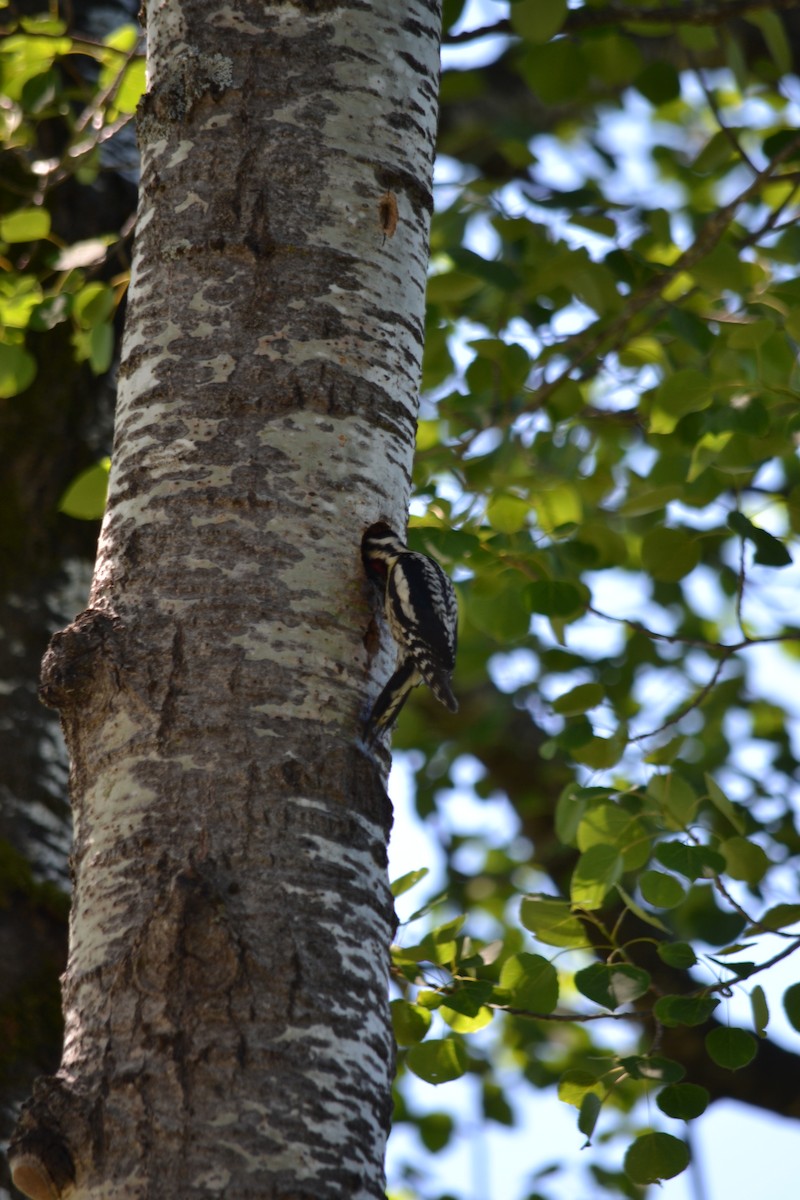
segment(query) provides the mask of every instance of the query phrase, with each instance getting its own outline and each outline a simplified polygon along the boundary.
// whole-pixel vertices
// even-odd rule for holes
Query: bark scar
[[[69,626],[53,635],[42,662],[39,696],[45,705],[58,709],[63,717],[104,700],[106,692],[118,690],[121,664],[121,634],[123,626],[113,613],[97,609],[86,609]]]

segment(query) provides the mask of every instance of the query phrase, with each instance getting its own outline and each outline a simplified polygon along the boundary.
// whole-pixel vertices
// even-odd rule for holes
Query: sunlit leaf
[[[576,973],[574,979],[576,986],[581,993],[594,1002],[612,1010],[629,1003],[648,992],[651,982],[649,974],[644,970],[625,963],[594,963]]]
[[[423,1040],[429,1030],[432,1020],[430,1011],[420,1005],[416,1005],[402,999],[391,1001],[391,1011],[393,1028],[396,1041],[401,1046],[409,1046],[414,1045]]]
[[[551,963],[542,956],[525,953],[510,957],[503,965],[500,975],[500,986],[509,992],[511,1004],[515,1007],[543,1013],[553,1012],[558,1002],[559,988],[557,972]]]
[[[59,502],[59,510],[72,517],[84,520],[94,520],[102,518],[105,507],[110,467],[110,459],[106,458],[80,473],[70,485]]]
[[[573,913],[568,902],[550,896],[533,894],[523,898],[520,911],[520,919],[524,927],[534,933],[537,938],[546,944],[561,947],[582,947],[587,945],[588,937],[581,923]]]
[[[591,910],[601,907],[607,894],[622,874],[622,858],[614,846],[606,844],[595,844],[581,854],[573,871],[570,889],[571,900],[574,905]]]
[[[11,243],[22,243],[36,240],[47,237],[50,231],[51,220],[49,212],[41,207],[19,208],[0,218],[0,241]]]

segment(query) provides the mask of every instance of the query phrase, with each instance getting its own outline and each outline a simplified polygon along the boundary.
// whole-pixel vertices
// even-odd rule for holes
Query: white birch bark
[[[391,664],[388,648],[378,658],[359,552],[362,530],[380,518],[402,528],[408,499],[420,366],[438,72],[439,0],[341,5],[147,0],[149,89],[139,122],[143,178],[119,395],[111,487],[89,610],[54,640],[44,666],[43,692],[60,710],[73,760],[75,898],[64,992],[67,1027],[61,1072],[42,1082],[21,1121],[11,1153],[15,1182],[35,1198],[380,1197],[394,1055],[387,1006],[387,962],[394,918],[384,865],[391,816],[384,771],[358,740],[362,719]]]

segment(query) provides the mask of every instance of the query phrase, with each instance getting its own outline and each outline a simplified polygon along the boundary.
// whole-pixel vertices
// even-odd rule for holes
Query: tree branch
[[[653,8],[638,8],[615,4],[599,9],[584,7],[569,12],[562,28],[562,33],[573,34],[606,28],[618,29],[620,25],[667,25],[674,28],[680,25],[709,26],[724,24],[755,11],[767,9],[775,13],[800,7],[800,0],[715,0],[705,3],[697,3],[687,0],[679,5],[664,5]],[[515,36],[510,20],[504,19],[491,24],[446,35],[442,43],[447,46],[460,45],[493,36]]]

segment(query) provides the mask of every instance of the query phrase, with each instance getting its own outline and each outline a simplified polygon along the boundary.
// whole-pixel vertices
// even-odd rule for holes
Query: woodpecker
[[[383,595],[385,612],[390,631],[398,649],[397,668],[376,700],[366,726],[366,736],[371,740],[393,724],[411,690],[424,681],[431,689],[438,700],[454,713],[459,709],[451,688],[451,676],[454,668],[457,639],[457,602],[453,585],[437,563],[427,555],[411,551],[386,523],[380,522],[369,527],[362,540],[362,556],[366,572],[379,586]]]

